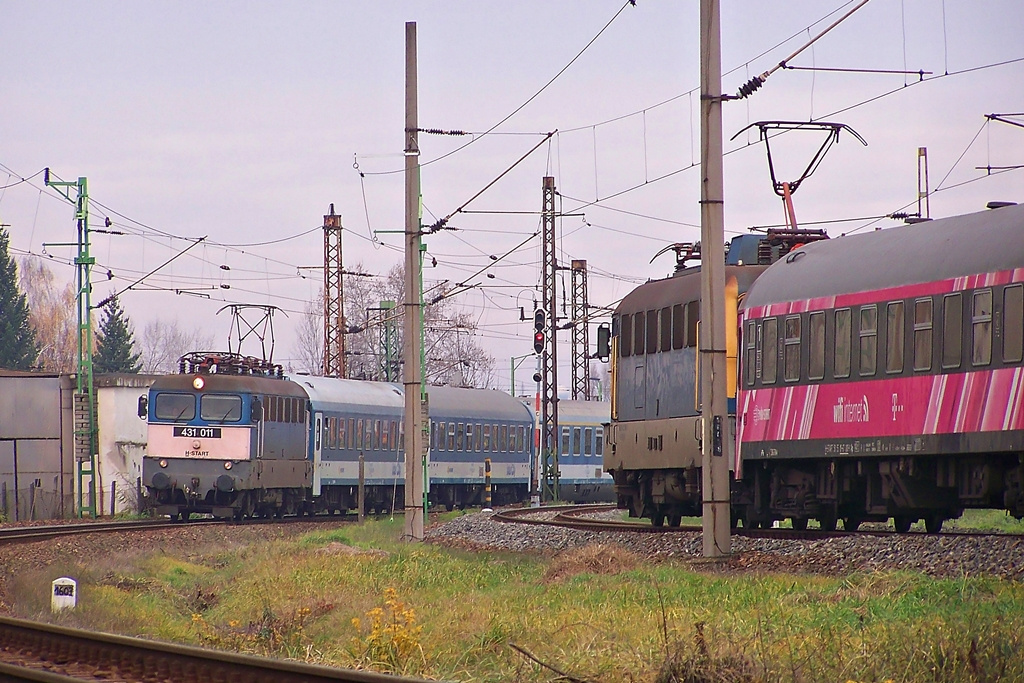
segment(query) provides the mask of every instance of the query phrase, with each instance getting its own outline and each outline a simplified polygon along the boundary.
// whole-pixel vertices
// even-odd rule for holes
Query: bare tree
[[[77,365],[78,348],[77,329],[77,310],[75,288],[70,282],[61,289],[47,266],[39,260],[27,258],[22,260],[20,272],[21,288],[25,293],[29,311],[29,322],[34,331],[40,350],[36,362],[42,369],[53,372],[75,372]]]
[[[205,334],[197,328],[189,332],[184,331],[176,320],[170,322],[155,320],[146,324],[139,343],[142,354],[142,372],[150,374],[177,373],[179,357],[191,351],[210,350],[213,343],[213,335]]]
[[[306,303],[297,332],[297,339],[292,351],[292,355],[297,364],[299,371],[316,375],[323,374],[323,289],[321,289],[316,298]]]
[[[429,288],[424,296],[426,304],[423,310],[426,369],[425,380],[431,384],[485,388],[493,385],[495,380],[494,360],[476,341],[477,324],[470,314],[457,310],[456,300],[446,297],[451,288],[443,283]],[[395,332],[394,354],[396,359],[402,359],[402,345],[404,282],[404,267],[398,263],[382,278],[347,278],[345,289],[346,324],[351,331],[346,337],[348,376],[353,378],[382,379],[382,328],[389,319]],[[397,302],[393,309],[381,310],[383,301]],[[363,271],[362,264],[357,264],[356,271]]]

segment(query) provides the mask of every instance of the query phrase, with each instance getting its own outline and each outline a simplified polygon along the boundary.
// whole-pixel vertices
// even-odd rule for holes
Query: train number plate
[[[212,438],[217,439],[221,438],[221,428],[217,427],[181,426],[177,426],[173,428],[173,437],[203,438]]]

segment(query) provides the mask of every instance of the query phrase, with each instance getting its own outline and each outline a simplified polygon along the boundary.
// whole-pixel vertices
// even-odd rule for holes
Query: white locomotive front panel
[[[149,440],[148,449],[150,457],[224,460],[248,460],[250,456],[250,449],[253,427],[203,426],[161,424],[155,423],[150,425],[148,435]]]

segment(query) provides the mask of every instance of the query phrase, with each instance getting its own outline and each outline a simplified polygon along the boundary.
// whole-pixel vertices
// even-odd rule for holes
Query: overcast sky
[[[532,323],[519,321],[519,305],[531,310],[540,278],[540,243],[537,237],[481,275],[472,275],[539,229],[539,211],[543,175],[554,175],[564,213],[585,213],[559,220],[559,258],[588,260],[590,303],[612,306],[636,284],[671,272],[671,254],[649,261],[667,243],[698,240],[698,1],[624,0],[424,2],[0,2],[0,222],[9,225],[14,254],[45,258],[59,281],[74,280],[73,249],[43,244],[75,241],[73,208],[41,182],[44,166],[64,180],[88,177],[95,228],[108,216],[125,236],[93,235],[95,301],[125,287],[189,245],[182,237],[208,239],[120,298],[138,331],[154,318],[205,329],[224,347],[231,321],[217,310],[228,303],[273,304],[289,315],[275,317],[277,362],[295,357],[295,324],[320,287],[323,253],[322,218],[331,202],[343,217],[345,267],[383,274],[402,259],[402,236],[386,232],[403,228],[404,24],[417,21],[420,126],[482,134],[520,107],[594,41],[556,80],[488,137],[420,136],[421,160],[429,163],[473,139],[473,144],[421,169],[425,223],[454,211],[555,129],[559,132],[467,208],[482,212],[453,217],[457,231],[429,236],[426,285],[441,281],[482,285],[455,300],[480,321],[479,341],[496,359],[499,387],[508,388],[509,357],[530,352]],[[918,147],[928,148],[932,218],[977,211],[989,200],[1024,201],[1024,170],[989,175],[976,167],[1024,165],[1024,128],[985,120],[986,113],[1024,113],[1024,4],[1016,0],[873,0],[790,63],[802,67],[914,71],[915,75],[779,69],[752,98],[724,105],[726,237],[784,219],[756,132],[728,139],[756,120],[816,120],[844,122],[867,140],[866,148],[846,133],[793,198],[802,224],[858,218],[825,226],[832,235],[899,225],[870,218],[917,207]],[[724,1],[722,21],[723,87],[727,93],[789,56],[856,3],[838,0]],[[820,140],[810,133],[787,135],[771,146],[781,180],[798,177]],[[562,376],[568,385],[568,333],[561,333]],[[198,289],[210,299],[174,293],[174,289]]]

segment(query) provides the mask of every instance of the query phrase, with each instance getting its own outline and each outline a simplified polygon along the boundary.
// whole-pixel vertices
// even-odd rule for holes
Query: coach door
[[[313,496],[321,496],[321,463],[323,443],[323,413],[317,412],[314,419],[313,456]]]

